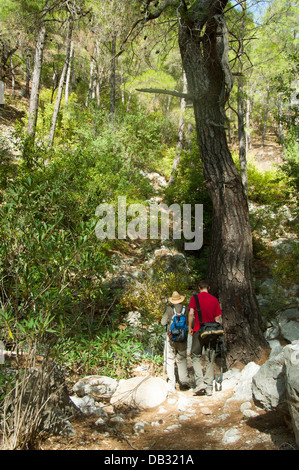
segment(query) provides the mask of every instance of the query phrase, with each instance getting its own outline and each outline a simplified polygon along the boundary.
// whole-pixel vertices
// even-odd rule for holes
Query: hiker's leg
[[[207,345],[205,353],[206,364],[206,368],[204,378],[205,386],[206,384],[207,391],[212,392],[213,390],[214,371],[215,355],[215,348],[211,345]]]
[[[203,383],[203,372],[201,360],[202,358],[202,348],[199,341],[198,332],[194,332],[192,337],[191,356],[192,363],[194,371],[195,387],[201,386]]]
[[[176,361],[178,369],[178,375],[181,385],[189,385],[190,383],[188,374],[187,363],[187,349],[185,344],[178,344],[178,346],[176,349]]]
[[[175,350],[173,346],[171,344],[169,339],[167,337],[166,342],[166,371],[168,378],[168,382],[171,389],[175,390],[176,381],[175,376]]]

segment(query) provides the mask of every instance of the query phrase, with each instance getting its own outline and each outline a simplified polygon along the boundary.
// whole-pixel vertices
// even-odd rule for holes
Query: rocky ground
[[[265,412],[258,408],[250,401],[245,404],[237,400],[228,400],[232,397],[233,389],[214,392],[213,396],[193,396],[192,390],[184,391],[178,391],[173,395],[168,397],[165,402],[153,409],[142,411],[129,411],[117,414],[118,419],[110,420],[110,425],[103,427],[96,425],[97,417],[93,416],[82,416],[72,421],[77,436],[68,438],[58,437],[50,437],[40,442],[40,449],[47,450],[83,450],[126,451],[149,450],[153,451],[204,450],[295,450],[294,435],[286,418],[281,414],[274,412]],[[245,417],[245,407],[250,410],[252,417]]]

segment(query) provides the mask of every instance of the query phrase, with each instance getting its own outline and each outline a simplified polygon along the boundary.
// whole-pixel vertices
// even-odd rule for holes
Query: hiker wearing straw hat
[[[184,321],[188,326],[187,312],[188,312],[187,308],[184,304],[185,296],[180,295],[176,290],[169,299],[169,303],[161,320],[161,324],[166,327],[166,337],[164,349],[164,361],[168,378],[169,390],[174,393],[176,388],[175,365],[177,365],[178,375],[181,391],[190,388],[190,381],[188,376],[187,363],[187,342],[188,328],[184,329]],[[182,325],[182,329],[179,333],[180,325]]]

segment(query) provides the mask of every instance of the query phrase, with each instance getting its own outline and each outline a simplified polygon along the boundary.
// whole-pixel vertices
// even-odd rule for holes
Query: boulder
[[[82,413],[86,415],[95,415],[99,416],[103,418],[107,418],[108,416],[107,412],[102,408],[99,405],[97,406],[94,399],[93,398],[89,396],[85,396],[82,398],[74,396],[69,397],[75,405],[79,408]]]
[[[168,273],[179,273],[187,275],[190,273],[190,268],[189,268],[187,259],[185,255],[172,249],[167,248],[165,245],[160,248],[155,250],[152,259],[148,260],[145,266],[148,272],[148,275],[153,275],[155,271],[155,266],[163,266],[164,271]]]
[[[299,366],[299,341],[294,341],[292,344],[288,345],[284,348],[285,370],[286,386],[286,396],[287,400],[288,408],[291,418],[297,447],[299,448],[299,372],[298,374]]]
[[[117,380],[109,377],[92,375],[93,376],[87,376],[79,380],[73,387],[73,392],[79,397],[83,397],[87,395],[91,397],[97,401],[109,401],[111,397],[116,389],[118,384]]]
[[[226,402],[235,401],[233,400],[242,401],[250,401],[252,398],[252,380],[260,368],[260,366],[253,362],[249,362],[243,369],[239,375],[237,384],[234,390],[234,395]]]
[[[136,377],[126,380],[120,380],[120,381],[116,390],[112,396],[110,402],[115,408],[120,407],[131,407],[144,410],[156,407],[165,401],[168,391],[167,383],[163,379],[150,376],[144,377]]]
[[[290,342],[299,340],[299,312],[298,308],[290,308],[281,312],[278,317],[278,323],[280,330],[282,337]]]
[[[283,352],[281,352],[276,356],[271,358],[262,365],[257,373],[253,378],[252,383],[252,391],[254,402],[259,406],[268,411],[272,411],[280,407],[284,408],[285,398],[285,393],[284,360]]]
[[[225,391],[230,389],[235,388],[238,383],[240,378],[241,372],[238,368],[233,368],[226,371],[223,373],[222,390]]]

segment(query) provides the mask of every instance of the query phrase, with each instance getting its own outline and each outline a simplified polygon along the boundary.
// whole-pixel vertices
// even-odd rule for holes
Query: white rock
[[[238,430],[235,428],[229,429],[231,430],[226,431],[222,439],[222,443],[225,444],[231,444],[237,442],[241,437],[239,434]]]
[[[110,420],[111,422],[116,423],[124,423],[125,421],[123,417],[119,415],[117,415],[113,416]]]
[[[234,394],[227,402],[234,401],[232,400],[248,401],[252,399],[252,380],[259,370],[260,366],[253,362],[249,362],[243,369],[239,377],[238,383],[234,390]]]
[[[247,401],[245,402],[243,402],[240,407],[240,411],[243,413],[245,410],[253,408],[252,407],[252,406],[251,402]]]
[[[95,375],[91,376],[87,376],[79,380],[73,387],[73,392],[80,397],[88,395],[96,400],[104,400],[110,398],[114,392],[118,384],[117,380],[109,377],[103,376],[98,376]]]
[[[95,425],[100,426],[105,426],[106,422],[103,418],[100,417],[95,423]]]
[[[160,378],[148,376],[149,377],[136,377],[126,380],[121,380],[115,392],[111,398],[110,403],[114,406],[124,406],[133,407],[139,409],[147,409],[155,407],[163,403],[166,399],[168,392],[167,383]]]
[[[244,418],[248,418],[246,419],[253,418],[259,416],[259,413],[258,413],[253,410],[249,409],[245,409],[243,412],[243,414]]]
[[[167,410],[162,406],[158,409],[158,413],[161,414],[163,414],[167,412]]]
[[[186,421],[192,418],[191,417],[190,415],[180,415],[179,417],[179,421]]]
[[[88,415],[97,414],[98,410],[98,409],[95,405],[95,403],[93,398],[88,396],[84,396],[83,398],[74,396],[71,396],[70,398],[74,404],[78,407],[83,414]]]
[[[145,423],[143,422],[136,422],[133,427],[133,431],[136,433],[144,433],[145,431]]]
[[[171,432],[179,429],[182,426],[179,424],[175,425],[172,425],[168,427],[163,431],[165,432]]]

